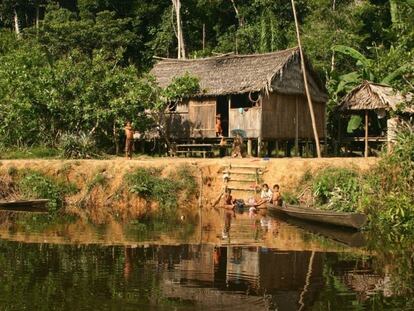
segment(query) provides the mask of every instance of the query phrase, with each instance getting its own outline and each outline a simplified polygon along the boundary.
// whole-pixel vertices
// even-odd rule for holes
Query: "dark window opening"
[[[231,95],[231,107],[232,109],[243,108],[250,108],[258,106],[260,99],[260,95],[259,91],[254,93],[247,93],[241,94]]]

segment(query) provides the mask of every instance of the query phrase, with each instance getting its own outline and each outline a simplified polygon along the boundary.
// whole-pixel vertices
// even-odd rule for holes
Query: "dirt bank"
[[[202,200],[196,194],[190,199],[178,201],[182,212],[196,213],[198,205],[209,206],[215,199],[222,189],[222,169],[230,164],[235,165],[262,166],[266,167],[263,177],[263,181],[270,184],[279,183],[283,190],[294,190],[304,173],[313,173],[322,168],[330,166],[337,167],[353,167],[361,171],[367,170],[379,160],[375,158],[335,158],[313,159],[292,158],[272,159],[266,161],[254,158],[242,159],[199,159],[177,158],[148,158],[144,157],[131,160],[126,160],[122,158],[107,160],[4,160],[0,162],[0,174],[3,180],[3,189],[10,178],[10,172],[26,170],[28,169],[42,172],[47,175],[71,182],[77,186],[78,191],[64,198],[67,204],[66,212],[77,214],[82,217],[87,217],[98,223],[114,216],[125,219],[141,216],[158,208],[158,204],[144,199],[128,191],[124,186],[125,180],[124,176],[139,168],[158,168],[161,176],[169,176],[180,167],[185,165],[191,168],[191,173],[199,185],[202,195]],[[105,184],[98,182],[97,176],[105,180]],[[84,208],[79,208],[80,204]]]

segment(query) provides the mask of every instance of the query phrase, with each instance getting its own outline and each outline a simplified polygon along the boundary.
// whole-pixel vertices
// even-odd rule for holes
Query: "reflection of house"
[[[356,130],[354,134],[345,136],[346,128],[343,122],[339,124],[339,131],[338,136],[340,143],[347,143],[364,142],[365,148],[365,156],[368,156],[368,144],[377,145],[387,140],[393,140],[395,134],[396,120],[389,115],[393,112],[400,111],[401,114],[408,116],[414,114],[414,106],[411,102],[414,98],[413,94],[409,94],[403,95],[388,86],[365,81],[348,93],[340,103],[339,110],[342,114],[342,119],[348,119],[352,115],[359,115],[363,121],[364,130]]]
[[[226,55],[201,59],[178,60],[174,59],[162,59],[157,62],[151,72],[156,78],[161,87],[165,87],[170,84],[174,77],[182,76],[187,73],[198,78],[200,82],[201,92],[190,98],[170,107],[169,134],[177,139],[196,138],[216,138],[215,129],[216,113],[221,115],[224,136],[230,136],[232,130],[237,129],[244,130],[248,138],[255,140],[276,140],[313,139],[311,120],[304,92],[303,78],[301,73],[299,51],[296,47],[288,50],[264,54],[246,55]],[[313,102],[319,137],[325,137],[325,110],[327,98],[324,88],[319,82],[317,76],[308,64],[310,90]]]
[[[214,249],[210,247],[202,247],[198,256],[193,258],[193,264],[189,258],[175,266],[173,274],[166,275],[163,287],[163,294],[169,298],[178,298],[205,307],[219,307],[224,309],[232,306],[238,310],[262,310],[266,307],[273,306],[280,310],[297,310],[301,302],[308,306],[312,305],[318,292],[323,286],[323,254],[321,253],[281,251],[259,247],[219,247],[219,255],[214,261],[207,258],[213,258]],[[212,277],[209,284],[206,278],[207,274]]]

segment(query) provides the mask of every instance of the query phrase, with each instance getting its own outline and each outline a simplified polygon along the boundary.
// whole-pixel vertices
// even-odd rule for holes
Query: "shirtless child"
[[[125,145],[125,154],[128,159],[132,159],[132,155],[134,140],[134,132],[130,121],[128,121],[124,129],[125,131],[125,138],[126,136]]]
[[[273,192],[272,199],[271,203],[277,206],[282,206],[282,197],[280,192],[280,188],[278,184],[275,184],[273,187]]]
[[[227,188],[222,198],[222,204],[223,208],[228,209],[234,209],[234,204],[235,200],[233,198],[231,194],[231,189],[229,189]]]

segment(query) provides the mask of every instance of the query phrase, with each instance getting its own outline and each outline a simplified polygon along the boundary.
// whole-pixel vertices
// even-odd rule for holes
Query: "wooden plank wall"
[[[167,131],[170,137],[175,138],[186,138],[190,137],[190,134],[192,126],[189,119],[188,108],[188,101],[183,101],[177,105],[175,112],[166,112],[167,124]]]
[[[210,138],[215,137],[215,128],[216,106],[216,98],[206,98],[204,99],[193,99],[189,101],[189,119],[192,126],[191,131],[191,137],[205,137]]]
[[[261,122],[261,117],[262,115],[260,107],[254,107],[247,109],[243,109],[241,113],[239,108],[229,109],[229,133],[235,129],[241,129],[246,131],[247,137],[252,138],[256,138],[260,136]]]
[[[288,95],[273,93],[268,96],[264,96],[263,101],[263,139],[295,139],[296,133],[296,106],[298,109],[298,131],[300,139],[313,139],[313,133],[310,115],[306,99],[303,95]],[[313,102],[318,133],[321,139],[325,137],[325,104]]]

